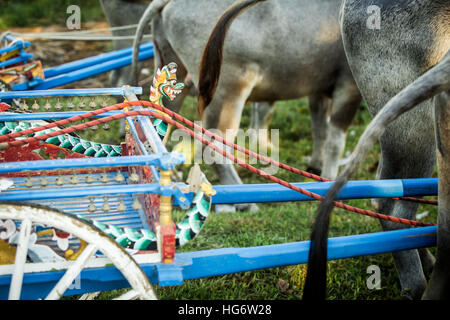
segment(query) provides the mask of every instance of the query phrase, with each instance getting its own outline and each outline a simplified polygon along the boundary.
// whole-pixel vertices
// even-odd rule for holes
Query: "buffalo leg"
[[[338,173],[339,165],[339,160],[343,153],[345,146],[347,131],[361,103],[361,96],[357,87],[353,79],[350,75],[345,75],[338,80],[332,96],[332,112],[327,131],[327,137],[323,151],[323,159],[322,176],[323,176],[329,179],[335,179]]]
[[[331,106],[330,104],[330,100],[323,96],[309,96],[309,106],[311,117],[311,127],[313,142],[313,151],[311,159],[307,168],[307,171],[315,174],[320,175],[323,164],[324,147],[327,136],[328,122],[328,113]]]
[[[439,206],[436,261],[430,281],[423,297],[425,299],[450,299],[450,274],[449,270],[450,266],[450,159],[450,92],[440,94],[435,98],[436,112],[436,136],[438,155],[439,179],[439,185],[438,196]]]

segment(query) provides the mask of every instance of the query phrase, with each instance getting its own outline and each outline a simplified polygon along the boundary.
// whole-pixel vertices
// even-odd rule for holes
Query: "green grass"
[[[45,26],[55,24],[66,25],[66,19],[71,15],[66,13],[67,7],[71,5],[78,5],[81,10],[81,22],[103,20],[104,16],[103,12],[99,4],[98,0],[60,0],[56,1],[52,0],[2,0],[0,4],[1,9],[0,14],[0,30],[15,27],[24,27]]]

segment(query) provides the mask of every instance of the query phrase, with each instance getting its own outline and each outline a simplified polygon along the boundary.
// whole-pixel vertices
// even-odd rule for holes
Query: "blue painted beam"
[[[146,149],[143,143],[140,139],[135,126],[134,123],[133,119],[127,116],[126,120],[129,126],[132,135],[139,149],[143,155],[147,155],[149,154]],[[150,168],[152,172],[153,177],[154,177],[156,182],[160,182],[160,175],[158,171],[154,166],[150,166]]]
[[[29,60],[33,58],[33,54],[23,53],[19,56],[11,59],[9,59],[3,62],[0,62],[0,68],[8,67],[8,66],[19,63],[24,62],[26,63]]]
[[[180,253],[175,254],[175,264],[171,265],[159,264],[141,264],[141,267],[152,283],[158,283],[162,286],[173,285],[178,285],[187,280],[282,266],[303,264],[307,263],[310,243],[309,241],[298,242],[243,248],[226,248]],[[431,247],[436,245],[436,237],[437,227],[422,227],[391,231],[331,238],[328,241],[328,260],[341,259],[413,249]],[[66,291],[65,295],[71,295],[99,291],[103,291],[127,287],[127,284],[120,272],[114,266],[102,268],[84,269],[81,274],[80,287]],[[64,273],[64,271],[48,271],[39,273],[25,274],[23,280],[22,299],[35,299],[45,297]],[[1,275],[0,280],[0,299],[7,299],[9,287],[11,275]]]
[[[20,113],[6,114],[0,113],[0,121],[20,121],[41,120],[53,120],[70,118],[70,117],[83,115],[88,112],[84,111],[74,111],[70,112],[68,111],[66,112],[51,112],[29,113]],[[92,118],[101,118],[115,115],[125,112],[123,111],[110,111],[104,113],[92,116]]]
[[[211,250],[185,253],[180,253],[175,256],[175,264],[181,266],[184,280],[194,279],[267,268],[308,263],[310,241],[298,242],[256,247],[215,249]],[[437,227],[431,227],[412,228],[386,232],[356,235],[328,239],[328,260],[341,259],[399,251],[417,248],[436,246],[436,239]],[[165,265],[158,265],[159,273],[164,272]]]
[[[0,193],[0,200],[7,201],[16,201],[33,200],[50,199],[57,196],[58,198],[91,196],[98,192],[98,194],[112,194],[153,193],[159,193],[159,189],[146,184],[138,185],[122,185],[87,187],[70,187],[60,188],[30,189],[13,191],[13,189]],[[343,188],[341,195],[338,199],[343,200],[359,198],[375,198],[374,194],[378,198],[390,198],[398,196],[401,193],[394,193],[384,192],[383,185],[376,180],[374,181],[350,181],[349,184],[353,186]],[[257,203],[297,201],[310,201],[313,200],[300,194],[291,197],[287,190],[278,192],[276,197],[269,196],[270,190],[277,189],[277,185],[266,184],[266,188],[259,188],[252,192],[248,192],[244,201],[249,201]],[[226,193],[226,198],[216,186],[214,188],[218,193],[213,197],[212,204],[225,204],[244,203],[242,202],[233,202],[241,196],[238,190]],[[329,189],[320,182],[321,186],[320,190],[314,189],[315,192],[326,194]],[[356,186],[366,190],[366,192],[353,193]],[[190,203],[193,197],[192,193],[185,195]],[[178,187],[188,187],[182,183],[178,183]],[[179,202],[175,200],[173,205],[180,206]],[[261,193],[267,193],[265,197],[260,197]],[[376,184],[376,187],[371,186],[372,182]],[[415,194],[414,196],[419,196],[419,194]]]
[[[125,57],[105,62],[87,67],[46,79],[34,86],[33,89],[40,90],[48,89],[58,87],[104,73],[120,68],[131,65],[132,60],[132,56],[130,55]],[[139,53],[138,60],[141,61],[149,59],[153,57],[154,55],[153,49],[149,49]],[[21,85],[17,85],[12,87],[13,90],[26,90]]]
[[[424,178],[416,178],[414,179],[402,179],[403,186],[404,190],[404,197],[413,197],[419,195],[438,195],[438,178],[422,179]]]
[[[131,56],[133,49],[132,47],[121,49],[91,57],[74,61],[57,66],[45,69],[44,74],[45,78],[51,78],[63,74],[95,65],[128,56]],[[140,51],[153,50],[153,42],[148,42],[140,45]]]
[[[13,189],[6,191],[0,193],[0,201],[32,201],[48,199],[76,198],[94,196],[109,195],[118,194],[122,195],[129,194],[152,193],[160,194],[160,188],[159,184],[154,183],[152,184],[124,184],[120,185],[116,184],[112,185],[90,186],[75,187],[53,188],[40,188],[19,190],[13,191]]]
[[[166,148],[153,125],[152,121],[146,116],[136,116],[137,121],[146,139],[150,144],[151,147],[154,152],[160,152],[164,153],[168,151]],[[138,100],[134,93],[130,92],[126,96],[129,101],[134,101]],[[143,106],[133,106],[131,110],[144,110]]]
[[[408,196],[428,196],[437,195],[438,191],[438,178],[424,178],[422,179],[371,180],[349,181],[338,194],[337,200],[352,199],[379,198],[388,198]],[[212,188],[218,193],[212,199],[212,204],[262,203],[294,201],[314,201],[316,200],[278,184],[243,184],[241,185],[216,185]],[[314,182],[312,183],[294,183],[294,185],[320,195],[325,196],[331,186],[335,182]]]
[[[30,46],[30,42],[24,41],[19,39],[19,40],[14,43],[13,45],[9,45],[0,49],[0,55],[2,54],[16,50],[20,50]],[[12,42],[18,39],[14,36],[9,34],[5,36],[5,37],[7,41]]]
[[[137,94],[142,94],[142,87],[124,87],[126,86],[118,88],[96,88],[74,89],[65,89],[43,90],[36,90],[13,92],[14,91],[4,92],[0,92],[0,101],[4,100],[22,98],[28,98],[51,97],[61,97],[84,96],[97,96],[102,95],[119,96],[123,96],[127,91],[131,91]]]
[[[19,46],[17,47],[24,48],[30,46],[30,42],[22,40],[22,39],[17,37],[10,33],[4,35],[4,39],[9,42],[11,42],[16,41],[14,45],[15,46]]]
[[[59,159],[51,160],[25,161],[0,163],[0,173],[9,173],[25,171],[49,170],[82,168],[109,167],[135,166],[140,165],[152,165],[163,168],[166,170],[172,169],[176,165],[180,164],[184,162],[184,155],[182,154],[174,153],[156,154],[141,156],[126,156],[118,157],[96,158]]]

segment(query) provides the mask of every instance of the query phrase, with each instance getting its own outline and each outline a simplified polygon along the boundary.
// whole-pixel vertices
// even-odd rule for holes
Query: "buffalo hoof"
[[[320,176],[321,172],[321,170],[313,167],[312,166],[308,166],[306,170],[308,172],[312,174]]]
[[[252,213],[255,213],[259,211],[259,207],[255,204],[239,204],[237,205],[216,205],[215,208],[215,212],[218,213],[223,213],[241,211],[248,211]]]

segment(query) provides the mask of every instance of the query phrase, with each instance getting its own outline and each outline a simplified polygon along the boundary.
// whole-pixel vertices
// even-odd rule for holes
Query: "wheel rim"
[[[11,203],[0,203],[0,219],[20,220],[25,225],[20,231],[19,238],[20,240],[17,249],[14,271],[11,283],[10,294],[10,299],[18,299],[20,296],[23,274],[23,269],[28,248],[27,238],[31,232],[31,223],[38,223],[53,227],[70,233],[74,236],[87,242],[88,246],[66,272],[47,297],[49,299],[59,299],[78,274],[82,271],[84,265],[89,258],[98,250],[111,260],[114,265],[123,275],[129,283],[132,289],[140,299],[151,300],[157,299],[151,284],[145,274],[140,267],[130,255],[117,243],[99,229],[80,219],[74,216],[52,208],[35,205]]]

